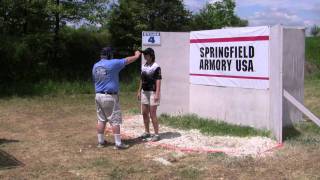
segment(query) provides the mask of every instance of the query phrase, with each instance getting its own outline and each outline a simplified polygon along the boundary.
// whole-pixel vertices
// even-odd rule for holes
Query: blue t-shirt
[[[93,79],[95,86],[95,93],[102,92],[117,93],[119,90],[119,72],[125,67],[126,63],[126,59],[112,59],[108,60],[104,59],[101,59],[100,61],[94,64],[92,71]]]

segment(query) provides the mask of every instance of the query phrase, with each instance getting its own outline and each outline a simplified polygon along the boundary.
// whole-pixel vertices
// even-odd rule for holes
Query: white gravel
[[[269,150],[277,146],[277,142],[269,138],[263,137],[248,137],[244,138],[240,137],[222,136],[209,136],[202,134],[197,130],[182,130],[160,125],[160,132],[161,140],[157,142],[153,143],[147,143],[147,145],[158,146],[166,147],[171,149],[183,151],[206,152],[222,152],[228,155],[233,156],[251,156],[255,157],[260,156],[264,156],[271,153]],[[142,134],[144,130],[143,120],[141,115],[137,115],[135,116],[125,117],[123,121],[122,128],[122,133],[133,138],[135,138]],[[151,133],[153,129],[150,121],[150,125]]]

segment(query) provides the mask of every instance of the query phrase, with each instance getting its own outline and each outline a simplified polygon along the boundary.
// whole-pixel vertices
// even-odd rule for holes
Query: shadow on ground
[[[142,140],[142,139],[138,137],[136,138],[125,138],[121,140],[126,144],[130,145],[131,146],[143,143],[144,143],[146,142]]]
[[[152,138],[149,138],[149,140],[143,140],[142,138],[138,137],[134,138],[130,137],[127,137],[123,139],[123,142],[131,146],[139,144],[148,142]],[[181,136],[181,134],[177,132],[162,132],[164,133],[159,133],[161,139],[173,139]]]
[[[0,139],[0,145],[3,144],[8,143],[12,143],[19,142],[19,140],[3,139]]]
[[[288,126],[290,127],[285,127],[283,130],[283,136],[284,138],[282,139],[287,140],[291,140],[299,137],[300,135],[301,137],[301,132],[297,130],[294,126]]]
[[[177,132],[164,132],[159,134],[162,140],[163,139],[173,139],[181,136],[181,134]]]
[[[21,166],[25,166],[24,165],[21,161],[18,160],[13,156],[3,150],[0,149],[0,170],[13,168]],[[0,139],[0,145],[8,143],[14,143],[19,142],[18,140],[6,139]]]
[[[2,150],[0,150],[0,170],[14,168],[21,166],[25,166],[24,165],[21,161],[18,160],[13,156],[6,152]]]

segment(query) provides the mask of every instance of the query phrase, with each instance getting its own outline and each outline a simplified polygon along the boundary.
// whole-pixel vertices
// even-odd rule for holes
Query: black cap
[[[145,55],[149,55],[154,56],[154,54],[155,54],[153,49],[152,48],[148,48],[142,51],[141,52]]]
[[[114,50],[113,49],[111,46],[106,47],[102,48],[101,52],[100,50],[100,55],[102,56],[106,56],[108,60],[109,59],[112,59]]]
[[[107,47],[102,48],[101,52],[100,53],[101,55],[105,55],[105,56],[109,54],[113,53],[113,48],[109,46]]]

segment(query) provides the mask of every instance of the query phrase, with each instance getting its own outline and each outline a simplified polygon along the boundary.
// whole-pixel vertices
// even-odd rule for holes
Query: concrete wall
[[[270,115],[270,129],[276,137],[279,142],[282,142],[282,131],[283,126],[288,126],[294,123],[302,120],[302,113],[290,103],[283,98],[283,89],[287,90],[294,97],[303,104],[304,90],[304,73],[305,51],[305,34],[304,29],[298,29],[288,28],[279,25],[271,27],[270,44]]]
[[[303,104],[304,98],[304,73],[305,51],[305,33],[304,29],[296,29],[283,27],[283,61],[282,59],[283,64],[283,88],[299,101],[299,102]],[[283,126],[288,126],[294,123],[298,122],[302,120],[302,113],[290,103],[286,100],[283,100]]]
[[[161,32],[161,46],[143,46],[143,49],[151,47],[155,50],[156,58],[156,62],[159,63],[162,69],[162,75],[163,77],[161,91],[161,104],[158,109],[158,114],[164,113],[169,114],[180,114],[195,113],[202,117],[207,117],[213,119],[221,120],[235,124],[248,125],[253,127],[269,129],[269,94],[268,90],[245,89],[241,88],[222,87],[198,85],[193,85],[189,84],[189,33]]]
[[[272,26],[270,33],[270,46],[269,53],[270,57],[269,72],[269,89],[265,90],[210,86],[189,84],[189,33],[161,32],[161,46],[150,46],[155,50],[156,58],[156,62],[160,64],[162,71],[161,104],[158,109],[158,114],[164,113],[174,115],[180,114],[195,113],[202,117],[220,120],[234,124],[247,125],[257,128],[264,128],[272,131],[278,142],[282,142],[282,127],[301,120],[303,115],[294,107],[283,99],[283,89],[285,89],[297,99],[303,103],[304,55],[304,30],[285,28],[281,26]],[[147,47],[143,45],[143,50]]]
[[[248,125],[253,127],[260,128],[269,128],[268,121],[269,123],[269,94],[267,90],[245,89],[241,88],[221,87],[212,86],[196,85],[190,85],[190,112],[195,113],[202,117],[209,117],[218,120],[222,120],[234,124]]]
[[[169,114],[184,114],[189,113],[189,32],[160,32],[161,40],[161,46],[142,46],[143,49],[150,47],[155,50],[156,62],[161,66],[162,76],[163,79],[161,83],[161,98],[160,105],[158,108],[158,114],[164,113]]]
[[[283,107],[282,105],[283,100],[282,96],[283,92],[282,68],[283,62],[282,64],[283,49],[282,51],[283,39],[283,29],[281,26],[277,25],[270,28],[270,47],[269,52],[270,58],[269,62],[270,72],[269,70],[270,76],[270,81],[269,79],[270,86],[269,90],[270,96],[270,102],[269,106],[270,111],[269,120],[269,129],[272,131],[278,142],[282,142],[282,111]]]

